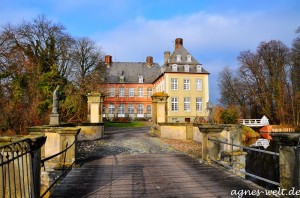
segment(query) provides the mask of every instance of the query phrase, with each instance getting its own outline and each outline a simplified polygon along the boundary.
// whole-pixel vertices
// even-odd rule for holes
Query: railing
[[[35,185],[40,183],[40,159],[41,147],[46,141],[46,136],[41,136],[33,138],[26,138],[17,140],[13,142],[9,139],[2,138],[2,146],[0,146],[0,196],[4,198],[7,197],[26,197],[24,198],[31,197],[35,198],[39,197],[40,191],[39,186]]]
[[[68,167],[64,166],[66,165],[66,159],[67,151],[76,143],[76,139],[69,147],[67,141],[66,146],[64,150],[60,151],[60,152],[48,157],[41,160],[41,166],[45,168],[45,162],[46,162],[60,155],[63,155],[62,169],[62,173],[57,177],[49,187],[45,190],[40,197],[43,198],[54,186],[59,181],[71,170],[76,161],[72,162]]]
[[[0,168],[1,166],[0,173],[1,173],[0,184],[2,188],[2,197],[8,197],[8,194],[5,192],[9,192],[9,197],[33,197],[33,176],[32,178],[33,172],[31,167],[31,163],[30,152],[31,154],[30,144],[28,138],[20,141],[8,144],[0,147],[1,151],[0,156]]]
[[[266,116],[264,116],[260,119],[239,119],[239,123],[246,126],[253,127],[257,127],[269,125],[269,122]]]
[[[211,138],[208,138],[208,140],[214,143],[229,145],[231,146],[231,152],[230,163],[231,164],[227,165],[218,160],[211,160],[225,167],[233,170],[234,171],[239,172],[241,173],[257,179],[274,185],[279,186],[281,185],[277,182],[261,177],[247,172],[242,170],[234,169],[233,164],[232,155],[233,157],[233,148],[236,147],[246,150],[250,150],[252,151],[259,152],[275,156],[279,157],[279,153],[275,152],[258,149],[244,146],[235,144],[233,144],[233,139],[231,139],[231,143],[226,142]]]

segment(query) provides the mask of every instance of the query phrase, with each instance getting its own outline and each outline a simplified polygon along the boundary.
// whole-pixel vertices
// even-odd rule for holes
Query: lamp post
[[[206,111],[205,109],[207,117],[207,122],[210,123],[211,121],[211,114],[212,110],[213,106],[212,108],[212,104],[209,100],[206,104]]]

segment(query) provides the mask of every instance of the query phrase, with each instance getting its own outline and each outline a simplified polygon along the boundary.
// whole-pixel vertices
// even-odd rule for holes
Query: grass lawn
[[[146,123],[144,122],[135,121],[131,122],[123,122],[125,123],[119,122],[104,122],[104,126],[109,127],[126,127],[124,128],[129,127],[141,127],[146,126]]]

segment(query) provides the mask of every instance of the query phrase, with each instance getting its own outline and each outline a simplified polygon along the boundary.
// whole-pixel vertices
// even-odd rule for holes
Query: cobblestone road
[[[149,128],[144,128],[122,129],[109,129],[105,138],[99,141],[91,142],[86,142],[79,145],[80,156],[82,160],[82,166],[72,170],[67,176],[56,188],[51,197],[120,197],[186,197],[239,197],[230,195],[232,190],[249,190],[251,191],[264,190],[256,185],[231,174],[223,169],[203,164],[196,160],[170,147],[160,139],[149,135]],[[243,197],[258,197],[249,195]]]

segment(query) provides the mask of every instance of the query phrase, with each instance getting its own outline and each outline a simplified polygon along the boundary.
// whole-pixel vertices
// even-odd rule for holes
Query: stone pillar
[[[87,118],[88,122],[93,123],[102,123],[103,121],[103,105],[104,95],[101,93],[89,93],[87,97],[88,97],[88,116]]]
[[[78,133],[80,132],[80,128],[76,127],[62,127],[40,126],[36,126],[32,127],[26,129],[30,132],[30,135],[42,135],[47,137],[47,141],[43,146],[41,150],[41,158],[43,159],[54,155],[62,151],[67,147],[71,146],[66,153],[61,154],[49,160],[44,163],[44,168],[39,178],[41,181],[41,187],[38,189],[42,189],[42,193],[52,184],[56,177],[60,175],[60,170],[62,170],[67,166],[71,165],[76,159],[76,144],[71,145],[77,137]],[[50,192],[45,196],[49,197]],[[40,165],[40,158],[39,163]],[[41,170],[41,168],[38,169]]]
[[[219,143],[215,143],[211,141],[208,140],[208,138],[219,139],[221,133],[225,127],[220,125],[202,124],[199,127],[199,129],[202,134],[202,159],[206,161],[210,160],[211,159],[216,160],[218,157],[220,150],[220,145]]]
[[[157,92],[151,96],[152,98],[153,108],[153,112],[152,117],[154,124],[159,124],[157,123],[163,122],[161,123],[167,122],[167,100],[169,96],[166,93],[162,92]]]
[[[299,143],[300,134],[298,133],[271,133],[272,139],[275,141],[280,145],[279,154],[279,158],[280,180],[280,187],[284,189],[287,189],[287,191],[293,191],[300,190],[299,182],[300,178],[299,172],[300,166],[299,167],[300,161],[300,147]]]

